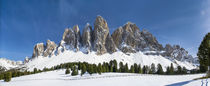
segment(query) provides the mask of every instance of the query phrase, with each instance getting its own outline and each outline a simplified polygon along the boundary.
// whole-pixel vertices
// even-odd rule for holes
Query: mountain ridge
[[[128,57],[126,58],[117,60],[120,61],[129,62],[134,63],[138,61],[131,61],[130,57],[131,58],[138,60],[139,60],[138,63],[144,63],[144,61],[139,61],[145,59],[145,57],[152,59],[156,58],[157,55],[161,60],[166,62],[162,57],[163,57],[170,60],[166,63],[173,63],[178,65],[180,65],[176,63],[185,62],[187,62],[192,64],[196,63],[193,57],[187,53],[189,52],[182,48],[178,45],[173,45],[167,44],[164,48],[158,41],[151,33],[144,29],[140,30],[136,24],[129,22],[128,22],[123,26],[121,26],[115,30],[114,30],[112,34],[110,34],[108,25],[105,19],[101,16],[97,16],[95,21],[94,24],[94,28],[89,24],[87,23],[82,32],[82,34],[79,32],[81,32],[78,25],[73,26],[73,28],[66,28],[63,34],[62,39],[58,45],[54,42],[50,40],[47,40],[46,44],[42,43],[37,43],[34,47],[32,57],[24,59],[24,66],[29,67],[35,67],[41,64],[36,64],[36,63],[32,64],[35,59],[43,58],[43,60],[50,61],[47,57],[50,58],[56,58],[61,56],[65,53],[69,52],[70,53],[66,55],[65,54],[63,59],[65,59],[69,57],[74,58],[69,54],[75,54],[75,57],[79,57],[81,59],[74,59],[71,61],[86,61],[84,60],[79,60],[82,59],[77,52],[86,57],[94,56],[99,58],[104,57],[104,58],[108,58],[110,59],[109,60],[105,60],[103,61],[108,61],[112,59],[116,56],[119,58],[124,58],[120,56]],[[44,65],[49,65],[47,64],[43,64],[48,62],[37,62],[37,63],[41,63]],[[120,55],[122,56],[115,55],[111,55],[116,53]],[[139,55],[144,57],[139,57],[135,55]],[[65,61],[58,62],[59,63],[67,62]],[[125,60],[129,60],[130,58],[130,61],[123,61]],[[192,66],[188,68],[191,70]],[[92,62],[96,62],[94,61],[89,61]],[[150,57],[148,56],[152,56],[152,58]],[[113,58],[109,58],[110,57],[114,57]],[[146,64],[144,65],[148,65],[150,64]],[[124,56],[127,55],[129,56]],[[155,61],[157,60],[152,60]],[[44,67],[39,67],[42,68]]]

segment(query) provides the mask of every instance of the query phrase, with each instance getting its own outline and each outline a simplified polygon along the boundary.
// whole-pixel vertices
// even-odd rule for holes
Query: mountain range
[[[37,43],[34,47],[32,56],[25,59],[24,62],[17,62],[4,59],[0,59],[0,65],[3,69],[7,70],[13,68],[22,68],[27,70],[31,70],[34,68],[42,69],[46,67],[50,68],[51,67],[62,63],[73,62],[81,62],[85,61],[91,63],[98,63],[107,62],[115,58],[118,62],[128,63],[130,66],[134,63],[138,63],[144,65],[149,65],[153,63],[157,64],[159,63],[165,67],[164,69],[172,63],[176,66],[180,65],[181,66],[185,66],[188,70],[196,68],[195,64],[199,63],[197,59],[188,54],[188,51],[178,45],[173,45],[167,44],[164,46],[158,42],[158,41],[151,33],[144,29],[140,30],[137,25],[131,22],[128,22],[124,25],[117,28],[111,35],[110,33],[108,25],[105,19],[101,16],[97,16],[93,26],[93,28],[88,22],[82,32],[80,30],[78,25],[73,26],[73,28],[66,28],[63,34],[62,39],[59,44],[57,44],[51,40],[47,40],[46,44],[42,43]]]

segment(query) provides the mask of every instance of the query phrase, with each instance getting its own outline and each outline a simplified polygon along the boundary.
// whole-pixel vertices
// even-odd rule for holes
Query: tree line
[[[35,74],[37,73],[49,71],[61,69],[66,69],[65,74],[70,74],[73,76],[77,75],[80,73],[77,71],[81,71],[80,75],[82,76],[82,75],[86,73],[91,75],[95,73],[102,74],[100,73],[110,72],[127,73],[131,73],[148,74],[164,74],[168,75],[179,74],[196,73],[198,73],[198,71],[196,70],[192,70],[188,72],[187,72],[188,70],[184,67],[179,66],[176,68],[174,68],[173,64],[172,64],[166,68],[166,71],[164,72],[161,64],[156,65],[153,63],[149,66],[146,65],[142,66],[139,64],[134,63],[134,64],[130,66],[129,67],[127,63],[119,62],[119,64],[116,60],[112,60],[109,62],[105,62],[97,64],[92,64],[85,62],[80,62],[66,63],[62,64],[49,68],[45,68],[41,70],[36,68],[34,68],[32,72],[28,71],[27,70],[22,72],[19,70],[14,70],[16,69],[6,71],[6,72],[0,74],[0,80],[2,79],[7,82],[9,82],[10,81],[12,77],[17,77],[25,75]]]

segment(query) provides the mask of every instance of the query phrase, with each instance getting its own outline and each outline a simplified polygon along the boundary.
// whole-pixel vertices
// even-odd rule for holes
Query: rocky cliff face
[[[97,17],[94,24],[93,39],[93,50],[96,51],[97,54],[100,55],[101,55],[107,52],[106,46],[108,49],[109,50],[115,51],[115,46],[113,42],[112,41],[112,37],[110,37],[109,33],[109,29],[107,23],[101,16],[97,16]]]
[[[165,52],[162,54],[163,56],[168,57],[175,59],[179,61],[183,61],[194,62],[193,57],[190,55],[188,53],[185,49],[180,47],[179,45],[175,45],[171,46],[170,44],[166,44],[165,48],[164,49]]]
[[[73,29],[69,28],[65,29],[62,39],[58,47],[54,42],[48,40],[46,46],[42,43],[35,45],[32,58],[40,56],[46,57],[49,56],[54,55],[54,53],[59,54],[67,50],[72,50],[76,52],[81,51],[85,53],[89,53],[92,51],[96,52],[97,55],[101,55],[107,53],[111,53],[109,54],[116,52],[117,50],[121,51],[125,53],[133,53],[141,51],[144,52],[148,52],[145,54],[152,55],[160,55],[181,61],[187,61],[189,62],[193,60],[192,56],[188,54],[188,52],[183,48],[177,45],[172,46],[168,44],[167,44],[164,49],[162,46],[151,33],[145,30],[140,31],[140,30],[136,24],[129,22],[123,26],[122,26],[117,29],[111,34],[110,34],[108,25],[106,21],[103,17],[99,16],[98,15],[94,23],[94,28],[92,28],[88,23],[85,27],[82,32],[82,35],[80,35],[80,30],[77,24],[73,28]]]
[[[35,45],[33,52],[32,58],[39,57],[37,56],[42,56],[46,57],[49,56],[54,55],[54,53],[56,49],[57,46],[53,41],[47,40],[46,46],[45,47],[44,43],[39,43]]]
[[[159,44],[155,37],[150,33],[148,31],[144,30],[141,32],[139,28],[134,24],[130,22],[127,23],[127,24],[122,27],[119,27],[117,30],[116,29],[112,35],[112,39],[113,38],[116,45],[119,49],[125,53],[133,53],[139,51],[146,51],[144,50],[151,51],[159,51],[163,49],[161,44]]]
[[[33,50],[33,53],[32,58],[40,56],[43,56],[44,50],[44,44],[43,43],[40,43],[36,44]]]
[[[45,48],[44,54],[45,58],[46,56],[50,56],[54,55],[54,53],[56,49],[57,45],[52,41],[48,40],[47,41]]]
[[[83,28],[82,41],[82,45],[84,49],[83,51],[86,53],[89,53],[91,50],[92,44],[91,46],[92,40],[92,27],[87,23],[84,29]]]

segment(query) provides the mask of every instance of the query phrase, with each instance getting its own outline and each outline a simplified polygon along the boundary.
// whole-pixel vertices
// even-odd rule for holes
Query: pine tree
[[[113,72],[118,72],[117,65],[117,61],[115,60],[113,60]]]
[[[174,68],[172,62],[170,68],[169,73],[170,75],[174,74]]]
[[[70,71],[68,67],[65,72],[65,74],[70,74]]]
[[[100,64],[99,62],[97,69],[99,74],[101,74],[102,70],[101,62]]]
[[[182,67],[180,66],[177,67],[177,72],[175,73],[180,74],[182,73]]]
[[[12,75],[12,73],[10,72],[6,72],[4,76],[4,81],[7,82],[11,81]]]
[[[200,71],[202,72],[206,72],[208,70],[208,66],[210,66],[210,33],[206,34],[206,35],[200,45],[198,51],[197,55],[199,59],[200,65]]]
[[[71,75],[74,76],[78,75],[78,69],[76,67],[75,65],[72,71]]]
[[[122,62],[119,63],[120,69],[119,67],[119,72],[124,72],[124,66]]]
[[[4,74],[2,73],[0,73],[0,80],[4,79]]]
[[[83,75],[87,70],[86,66],[83,62],[81,69],[81,75]]]
[[[134,66],[132,64],[130,68],[130,73],[135,73]]]
[[[135,73],[138,73],[138,66],[135,62],[134,64],[134,69]]]
[[[170,67],[165,68],[167,69],[166,72],[167,75],[171,74],[170,73]]]
[[[157,67],[157,74],[164,74],[161,64],[158,64]]]
[[[15,69],[12,73],[12,77],[16,77],[17,75],[17,71]]]
[[[124,69],[125,67],[125,72],[128,73],[129,72],[128,65],[126,62]]]
[[[37,70],[37,68],[34,68],[33,72],[35,73],[39,72]]]
[[[140,63],[138,66],[138,73],[142,74],[142,69]]]
[[[109,68],[110,72],[113,72],[113,61],[110,61],[109,64]]]
[[[156,73],[156,71],[155,64],[153,62],[151,65],[151,69],[150,69],[152,74]]]
[[[89,68],[89,74],[93,74],[94,72],[94,70],[93,65],[90,64],[88,68]]]
[[[147,74],[149,71],[149,67],[144,65],[142,71],[143,69],[143,74]]]
[[[187,74],[187,70],[186,67],[183,67],[182,70],[182,74]]]

